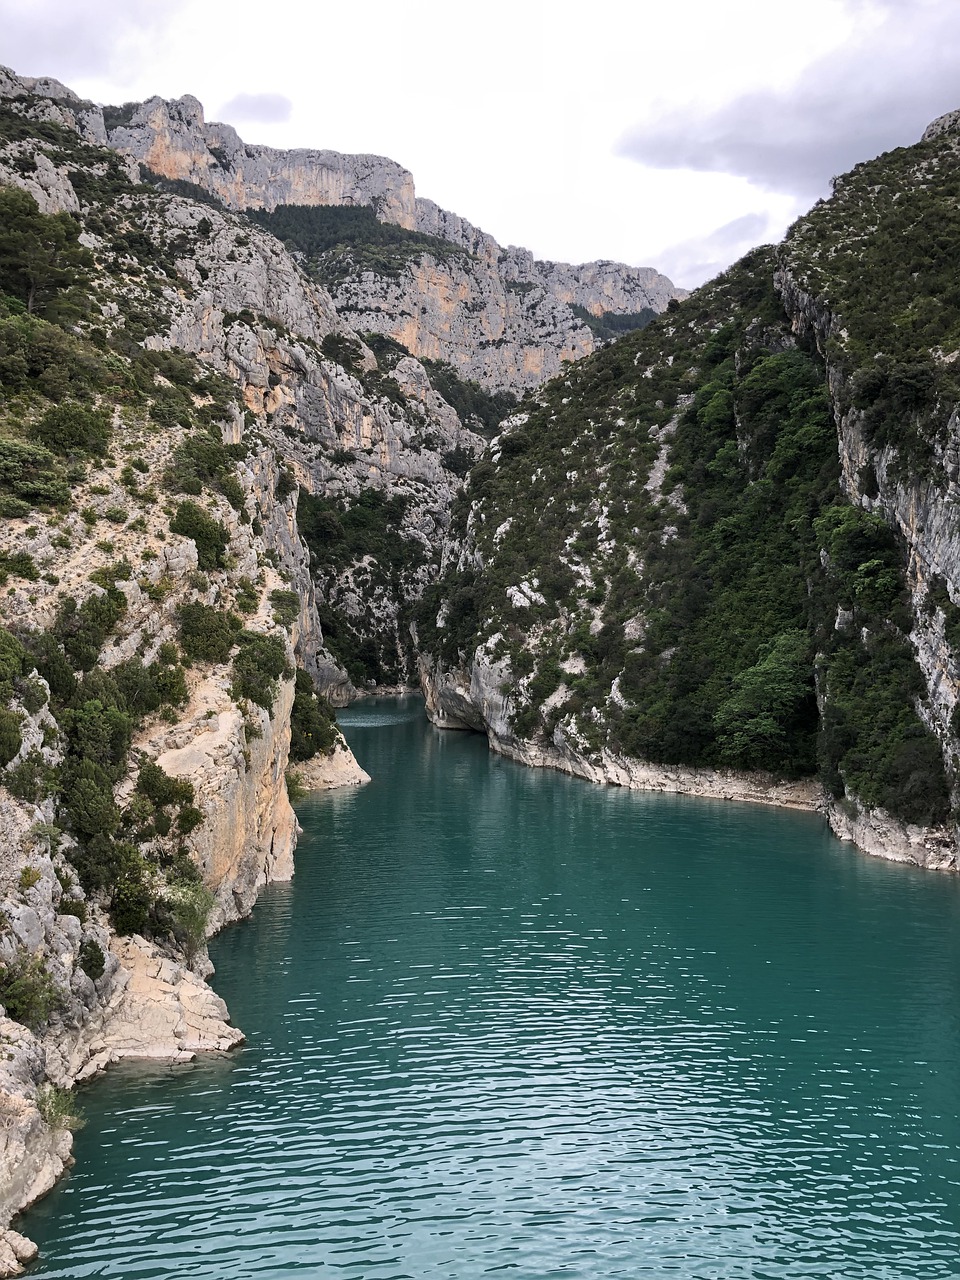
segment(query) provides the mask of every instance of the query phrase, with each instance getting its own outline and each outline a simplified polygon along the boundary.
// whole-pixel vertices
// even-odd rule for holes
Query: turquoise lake
[[[125,1065],[81,1092],[88,1123],[77,1139],[75,1171],[19,1224],[43,1249],[35,1276],[152,1278],[353,1277],[364,1280],[582,1277],[954,1280],[960,1275],[960,880],[873,860],[834,840],[819,817],[767,808],[625,792],[514,765],[489,754],[482,737],[434,731],[415,699],[367,702],[340,714],[344,730],[373,783],[305,801],[295,882],[267,889],[251,917],[214,941],[215,985],[249,1039],[237,1053],[175,1068]]]

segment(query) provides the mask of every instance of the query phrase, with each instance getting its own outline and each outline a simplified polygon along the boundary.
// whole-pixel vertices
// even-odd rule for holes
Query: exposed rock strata
[[[495,389],[535,387],[561,370],[564,361],[577,359],[597,348],[595,335],[570,308],[581,307],[595,316],[663,310],[671,298],[686,296],[656,270],[603,261],[577,266],[535,260],[527,249],[501,247],[491,236],[432,202],[415,197],[413,175],[388,158],[317,150],[284,151],[244,143],[232,126],[205,121],[202,105],[189,94],[172,102],[156,97],[109,116],[56,82],[18,77],[3,68],[0,97],[29,93],[45,99],[45,117],[77,130],[89,142],[109,145],[135,166],[141,163],[164,178],[194,183],[233,211],[282,205],[372,205],[380,220],[445,239],[463,249],[464,255],[439,262],[429,253],[413,260],[397,278],[362,272],[336,286],[335,305],[355,328],[386,334],[405,345],[415,357],[448,360],[460,374]],[[49,210],[80,207],[74,193],[49,164],[38,161],[37,172],[21,182]],[[207,337],[211,344],[223,340],[214,328]]]
[[[363,785],[371,780],[369,775],[359,764],[341,740],[330,754],[320,754],[305,762],[294,766],[294,771],[301,786],[307,792],[331,790],[342,787]]]

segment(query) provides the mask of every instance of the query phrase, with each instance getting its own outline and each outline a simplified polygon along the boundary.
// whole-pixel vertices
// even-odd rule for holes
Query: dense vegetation
[[[413,664],[412,645],[407,629],[411,606],[405,603],[397,626],[383,627],[376,615],[384,599],[407,602],[419,595],[417,582],[428,557],[424,544],[404,533],[403,518],[408,500],[400,495],[389,499],[381,490],[365,489],[353,500],[320,497],[301,492],[298,505],[298,525],[311,554],[311,569],[320,589],[318,606],[325,642],[355,684],[403,684]],[[364,594],[362,611],[351,614],[337,607],[345,571],[353,570],[351,581],[361,583]]]
[[[916,822],[943,819],[949,796],[939,744],[917,715],[924,684],[907,638],[909,623],[901,552],[880,517],[873,517],[842,502],[834,425],[824,368],[813,345],[797,346],[773,288],[774,255],[761,250],[638,333],[627,335],[548,386],[473,471],[455,525],[474,547],[427,598],[418,619],[426,646],[453,664],[471,656],[479,644],[485,661],[507,660],[518,735],[549,742],[557,732],[587,754],[603,749],[661,763],[767,771],[789,777],[820,773],[825,785]]]
[[[604,311],[598,318],[585,308],[576,304],[571,304],[571,310],[580,320],[588,326],[600,342],[614,341],[625,333],[644,328],[654,320],[658,313],[650,308],[643,308],[640,312],[630,313],[619,313]]]
[[[943,358],[960,349],[960,291],[954,267],[960,252],[960,139],[952,132],[908,148],[899,149],[860,165],[836,182],[833,198],[819,203],[791,229],[784,251],[784,262],[804,287],[822,299],[835,319],[829,357],[848,378],[850,403],[864,411],[867,436],[877,447],[892,446],[905,468],[929,465],[933,446],[943,442],[950,413],[960,397],[960,377],[955,360]]]
[[[282,205],[272,210],[248,210],[248,216],[280,239],[290,248],[302,254],[309,270],[323,283],[332,284],[364,271],[387,277],[398,275],[410,262],[428,254],[438,261],[468,257],[466,251],[445,240],[380,221],[373,206],[318,206]]]

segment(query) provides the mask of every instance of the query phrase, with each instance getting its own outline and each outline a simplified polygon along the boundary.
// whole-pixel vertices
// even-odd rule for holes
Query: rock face
[[[656,765],[607,750],[591,751],[558,726],[549,742],[522,740],[516,733],[511,722],[515,708],[512,698],[502,691],[510,678],[509,664],[491,661],[480,651],[468,669],[446,669],[423,656],[420,667],[428,719],[441,729],[467,729],[485,732],[492,751],[527,765],[554,769],[599,784],[619,786],[631,789],[773,805],[821,812],[827,805],[819,784],[807,779],[790,782],[757,773]]]
[[[598,341],[581,313],[596,317],[663,311],[671,299],[687,296],[656,270],[600,261],[579,266],[536,260],[527,249],[502,247],[490,236],[429,201],[417,199],[417,230],[454,243],[464,255],[437,257],[428,252],[410,261],[400,273],[388,276],[363,270],[329,285],[339,312],[357,330],[381,333],[399,342],[417,357],[448,362],[462,376],[493,390],[525,391],[557,375],[565,362],[579,359],[596,349]]]
[[[535,260],[527,249],[502,248],[492,237],[430,201],[416,198],[412,174],[384,157],[311,150],[282,151],[244,143],[230,125],[205,122],[202,104],[189,95],[171,102],[155,97],[143,103],[101,111],[60,87],[56,112],[89,140],[106,144],[165,178],[194,183],[231,210],[272,209],[284,204],[373,206],[379,220],[437,237],[464,249],[463,256],[439,261],[428,253],[418,256],[396,277],[360,270],[331,288],[337,308],[354,329],[381,333],[403,344],[414,357],[448,361],[461,375],[494,390],[524,391],[557,374],[565,361],[577,359],[597,348],[595,334],[571,308],[578,307],[596,317],[662,311],[672,298],[686,296],[656,270],[603,261],[577,266]],[[8,71],[0,93],[30,92],[43,95],[45,82],[21,81]]]

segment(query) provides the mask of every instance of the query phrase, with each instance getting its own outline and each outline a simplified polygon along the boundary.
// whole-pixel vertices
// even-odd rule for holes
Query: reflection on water
[[[266,891],[252,920],[225,932],[213,945],[217,985],[249,1039],[241,1051],[184,1068],[126,1068],[85,1091],[90,1123],[78,1139],[78,1169],[24,1224],[45,1249],[38,1275],[53,1277],[350,1277],[472,1280],[501,1270],[525,1280],[547,1277],[733,1277],[955,1280],[960,1273],[960,883],[875,861],[831,840],[818,817],[763,808],[630,793],[518,767],[489,754],[481,737],[432,731],[415,699],[358,703],[340,717],[372,784],[306,800],[295,882]]]

